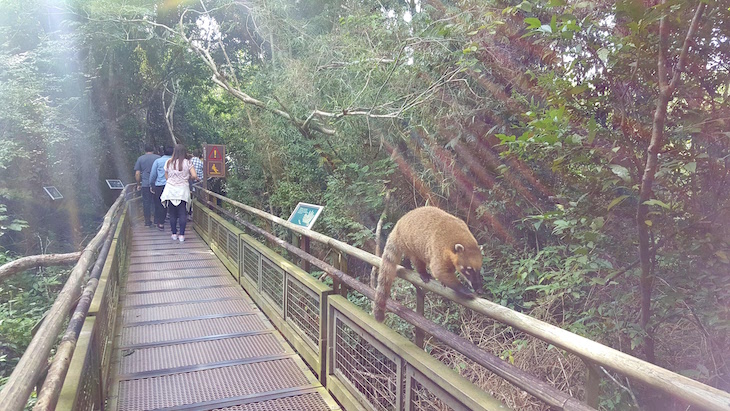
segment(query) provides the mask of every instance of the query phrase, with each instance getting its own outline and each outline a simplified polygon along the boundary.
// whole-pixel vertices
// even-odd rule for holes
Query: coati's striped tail
[[[398,253],[394,246],[387,241],[382,256],[382,261],[378,278],[378,283],[373,304],[373,314],[376,321],[383,322],[385,315],[386,302],[390,295],[392,285],[396,275],[398,260]]]

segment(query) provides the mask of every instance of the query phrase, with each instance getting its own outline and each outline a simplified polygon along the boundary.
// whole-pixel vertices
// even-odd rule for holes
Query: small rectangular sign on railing
[[[299,202],[287,221],[302,227],[309,229],[311,229],[314,224],[321,213],[324,207],[319,205],[309,204],[310,203]]]

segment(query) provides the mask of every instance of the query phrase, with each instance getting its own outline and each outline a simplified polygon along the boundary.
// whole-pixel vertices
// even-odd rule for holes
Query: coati
[[[431,277],[427,271],[428,267],[433,276],[444,285],[473,297],[455,275],[456,269],[476,292],[482,288],[481,268],[482,258],[478,243],[463,221],[435,207],[426,206],[414,209],[403,216],[396,224],[388,238],[384,248],[373,308],[373,313],[376,320],[380,322],[384,320],[386,302],[396,275],[396,270],[404,255],[411,261],[424,282],[430,281]]]

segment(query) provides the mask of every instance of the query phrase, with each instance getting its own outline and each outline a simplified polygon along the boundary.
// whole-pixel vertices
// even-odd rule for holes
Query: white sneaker
[[[179,238],[179,242],[182,243],[186,240],[185,239],[183,235],[180,235]]]
[[[173,234],[172,233],[171,238],[173,241],[178,240],[178,236],[177,234]]]

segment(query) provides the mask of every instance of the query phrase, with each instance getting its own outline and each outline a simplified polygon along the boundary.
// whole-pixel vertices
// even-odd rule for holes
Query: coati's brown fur
[[[472,288],[477,291],[481,289],[482,283],[481,271],[482,257],[478,243],[463,221],[435,207],[426,206],[414,209],[402,217],[396,224],[388,239],[384,248],[373,308],[374,318],[381,323],[384,319],[386,302],[396,275],[397,266],[404,256],[409,259],[425,283],[431,278],[427,271],[428,267],[433,276],[444,285],[473,297],[455,275],[455,270],[459,271]]]

